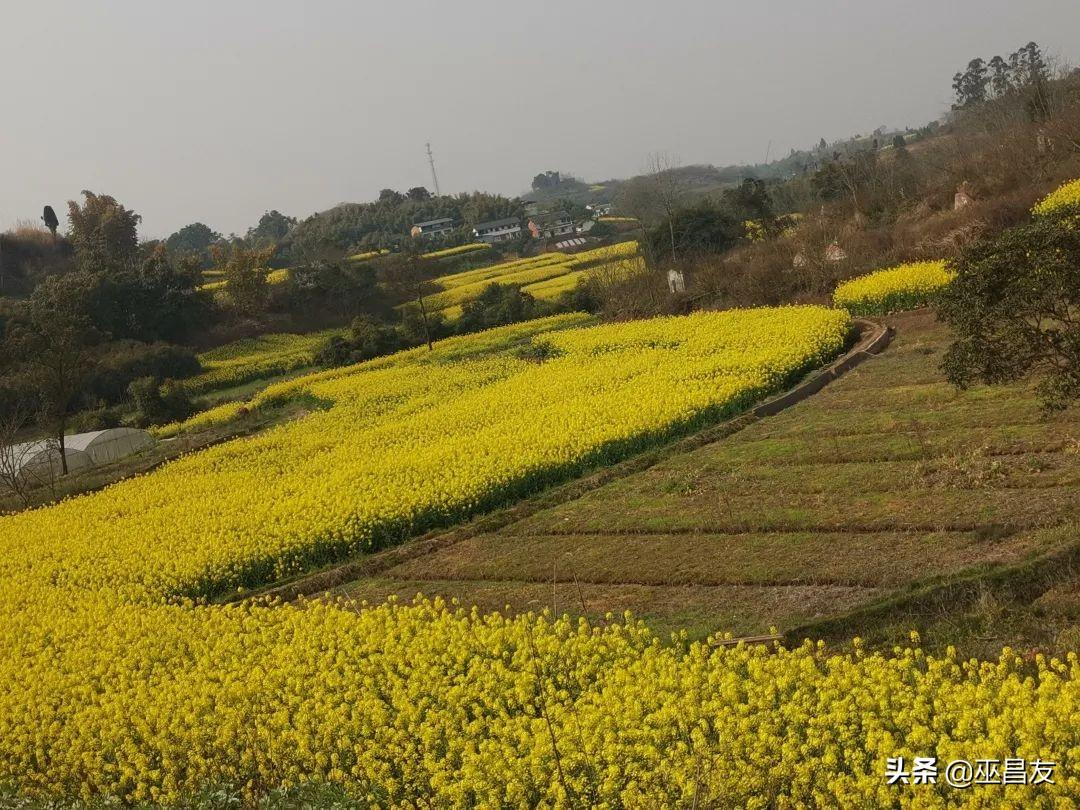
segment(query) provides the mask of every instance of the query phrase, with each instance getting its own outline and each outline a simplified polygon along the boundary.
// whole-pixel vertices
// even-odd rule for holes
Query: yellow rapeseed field
[[[482,242],[478,243],[471,243],[449,248],[433,251],[423,254],[424,258],[433,259],[442,259],[479,251],[489,250],[492,246],[487,243]]]
[[[1076,179],[1063,185],[1042,199],[1033,209],[1034,215],[1044,215],[1056,213],[1069,209],[1076,209],[1080,212],[1080,179]]]
[[[239,385],[252,380],[275,376],[313,363],[313,355],[327,339],[342,330],[326,330],[307,334],[277,333],[239,340],[200,354],[199,359],[203,369],[202,373],[184,382],[186,389],[195,394]]]
[[[548,253],[524,259],[519,259],[439,277],[433,282],[442,289],[426,301],[432,311],[441,311],[447,317],[457,317],[462,305],[477,298],[487,286],[493,283],[518,285],[537,298],[553,299],[574,288],[580,279],[604,266],[625,261],[638,255],[639,249],[636,242],[630,241],[572,254]]]
[[[660,642],[640,623],[613,621],[601,628],[544,615],[482,616],[436,602],[368,607],[342,602],[213,604],[207,600],[450,523],[741,407],[842,350],[848,315],[819,306],[709,313],[584,328],[588,316],[570,315],[508,327],[274,385],[258,396],[263,403],[301,395],[325,402],[327,408],[257,436],[216,446],[96,493],[0,520],[0,781],[33,796],[113,797],[126,802],[176,803],[207,785],[241,792],[250,804],[271,790],[313,782],[338,784],[374,806],[436,807],[941,806],[960,803],[1065,806],[1080,788],[1074,769],[1080,753],[1080,666],[1075,659],[1026,663],[1007,651],[996,664],[928,657],[916,648],[869,656],[858,644],[840,653],[809,644],[791,651]],[[889,788],[883,779],[886,758],[1048,758],[1057,762],[1054,785],[978,786],[963,792],[938,784]],[[549,346],[544,362],[518,350],[531,342]]]
[[[951,282],[956,275],[943,260],[911,263],[876,271],[844,282],[837,286],[833,297],[834,303],[855,315],[877,315],[917,308],[926,305],[936,293]]]

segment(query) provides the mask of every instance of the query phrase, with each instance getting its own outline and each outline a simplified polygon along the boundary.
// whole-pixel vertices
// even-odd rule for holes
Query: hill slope
[[[927,583],[974,572],[996,570],[1057,550],[1074,541],[1080,505],[1080,419],[1075,411],[1046,418],[1026,387],[982,388],[961,393],[945,382],[937,368],[949,334],[925,312],[896,317],[897,339],[888,350],[798,406],[752,425],[734,436],[664,462],[503,528],[399,565],[348,588],[357,597],[374,601],[388,596],[443,595],[490,609],[528,610],[549,607],[596,617],[629,609],[661,628],[687,627],[695,636],[721,630],[743,634],[790,628],[902,594]]]

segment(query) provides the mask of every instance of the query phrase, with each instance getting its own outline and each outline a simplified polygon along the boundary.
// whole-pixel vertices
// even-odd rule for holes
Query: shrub
[[[524,292],[517,286],[492,283],[487,286],[478,298],[463,304],[462,312],[456,324],[456,329],[459,334],[505,325],[533,318],[536,312],[536,302],[532,295]]]
[[[187,392],[181,384],[171,380],[160,386],[153,377],[142,377],[132,382],[128,389],[138,411],[136,421],[142,427],[182,420],[191,416],[195,409]]]
[[[129,385],[138,378],[149,377],[159,384],[167,379],[183,379],[201,373],[202,367],[196,355],[188,348],[165,343],[151,343],[126,342],[111,345],[108,352],[98,364],[85,387],[85,398],[89,401],[99,401],[110,405],[122,402],[127,397]]]
[[[957,278],[942,296],[938,306],[939,315],[956,330],[957,339],[946,355],[945,370],[950,380],[962,388],[978,380],[990,384],[1005,383],[1033,375],[1040,379],[1039,391],[1047,408],[1062,408],[1080,395],[1080,325],[1075,316],[1080,304],[1080,227],[1061,211],[1037,217],[1030,224],[1006,231],[997,238],[970,247],[956,263]]]

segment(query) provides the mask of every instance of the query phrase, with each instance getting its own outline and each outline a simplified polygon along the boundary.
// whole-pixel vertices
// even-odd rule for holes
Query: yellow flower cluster
[[[198,355],[204,372],[184,382],[189,391],[196,394],[243,384],[249,381],[278,375],[313,364],[313,355],[330,336],[338,334],[341,330],[328,330],[307,334],[269,334],[237,341]]]
[[[930,261],[910,263],[873,272],[847,281],[837,286],[833,298],[835,305],[844,308],[854,315],[878,315],[917,308],[930,302],[936,294],[953,280],[955,274],[944,261]]]
[[[383,803],[660,806],[679,796],[747,797],[774,789],[805,798],[866,796],[884,750],[924,748],[934,729],[947,729],[958,750],[1043,746],[1060,742],[1073,682],[1066,673],[1045,671],[1035,683],[1002,670],[963,671],[955,662],[931,666],[918,659],[864,663],[803,652],[779,655],[661,647],[639,627],[595,632],[563,622],[454,615],[432,605],[356,612],[341,606],[210,605],[205,599],[261,584],[453,522],[746,405],[840,351],[849,325],[845,313],[816,306],[711,313],[585,328],[587,316],[567,315],[443,341],[434,352],[416,350],[284,382],[262,392],[261,402],[308,395],[327,407],[256,436],[215,446],[92,494],[0,519],[0,785],[14,780],[25,792],[113,795],[128,801],[173,802],[206,783],[236,783],[253,792],[315,779],[342,783]],[[550,347],[543,362],[517,350],[538,340]],[[565,772],[555,779],[557,749]]]
[[[334,782],[375,806],[500,807],[823,807],[960,806],[1067,807],[1079,789],[1076,730],[1080,717],[1080,669],[1076,657],[1025,664],[1007,651],[996,664],[929,656],[914,647],[879,656],[855,647],[838,654],[808,643],[794,650],[659,643],[642,625],[626,620],[598,628],[548,616],[483,616],[424,601],[355,611],[346,603],[220,607],[110,605],[94,597],[43,648],[27,649],[16,680],[0,694],[0,768],[31,794],[109,795],[132,802],[173,803],[208,784],[238,788],[252,803],[272,787]],[[892,787],[885,784],[886,761],[894,757],[936,756],[939,762],[1017,757],[1055,761],[1054,784],[950,788],[944,783]],[[23,630],[0,628],[0,643],[44,641],[38,626]]]
[[[1080,209],[1080,179],[1076,179],[1063,185],[1042,199],[1033,209],[1034,215],[1046,215],[1060,212],[1069,209]]]
[[[472,243],[430,252],[423,254],[424,258],[433,259],[441,259],[478,251],[486,250],[490,249],[490,245],[481,241],[480,243]]]
[[[744,236],[748,241],[755,242],[761,242],[765,241],[767,234],[765,228],[760,220],[746,220],[743,222]]]

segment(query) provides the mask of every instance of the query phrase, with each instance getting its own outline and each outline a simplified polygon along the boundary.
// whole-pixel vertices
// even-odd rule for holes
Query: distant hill
[[[889,130],[883,127],[868,135],[857,135],[830,143],[822,142],[812,149],[792,150],[784,157],[758,164],[741,164],[718,167],[710,164],[695,164],[676,168],[689,198],[708,196],[739,184],[744,179],[750,177],[768,181],[782,181],[814,171],[821,165],[822,161],[837,152],[844,154],[852,151],[870,148],[877,142],[879,148],[886,148],[898,134],[909,141],[930,133],[936,128],[936,123],[919,130]],[[559,181],[521,192],[521,200],[533,200],[543,208],[560,201],[567,201],[579,205],[616,202],[619,190],[624,184],[642,176],[591,182],[560,172],[546,172],[537,176],[550,180],[557,176]]]

